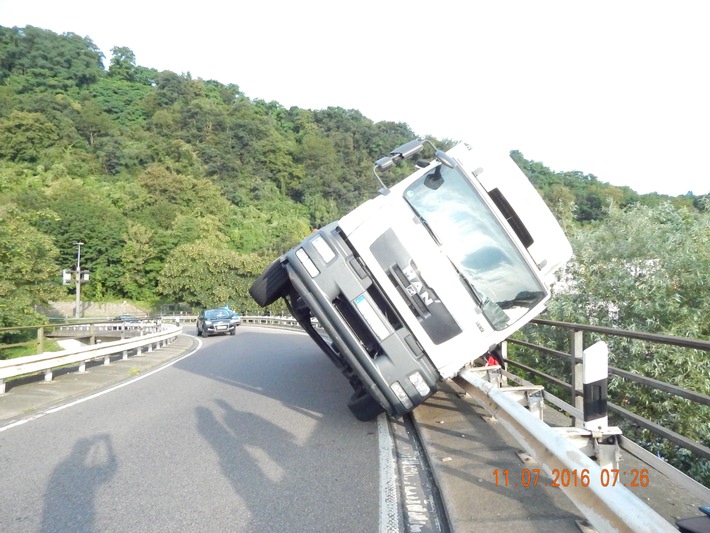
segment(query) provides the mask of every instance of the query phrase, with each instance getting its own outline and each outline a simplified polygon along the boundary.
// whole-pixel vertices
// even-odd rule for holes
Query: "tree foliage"
[[[103,55],[89,38],[83,38],[70,32],[60,35],[36,27],[28,26],[24,28],[0,28],[0,80],[7,80],[22,92],[50,90],[66,91],[75,88],[82,88],[94,83],[103,76]]]
[[[37,305],[45,304],[52,299],[60,297],[63,288],[60,284],[61,278],[58,262],[59,253],[51,238],[34,228],[30,217],[13,205],[0,206],[0,264],[3,274],[0,280],[0,327],[18,326],[42,323],[41,315],[34,310]],[[42,213],[35,213],[31,216],[42,216]]]
[[[237,310],[251,304],[247,290],[251,282],[260,272],[264,264],[257,256],[249,254],[241,254],[223,245],[215,239],[208,239],[182,245],[176,248],[168,257],[159,279],[159,292],[174,300],[178,299],[190,305],[203,308],[220,307],[228,304]]]
[[[693,338],[707,339],[710,335],[710,214],[706,211],[679,209],[667,202],[653,206],[636,205],[623,210],[615,205],[608,209],[604,218],[591,224],[570,226],[568,230],[575,254],[565,274],[561,288],[550,302],[547,317],[557,320]],[[617,337],[603,338],[609,345],[611,366],[710,396],[710,362],[706,352],[684,349]],[[620,406],[705,445],[710,447],[710,409],[670,394],[615,377],[609,381],[609,399]],[[710,462],[695,460],[688,451],[620,419],[615,421],[623,428],[624,434],[710,486]],[[525,355],[526,350],[515,350],[516,356],[535,367],[563,379],[569,380],[569,369],[564,364],[536,356]],[[520,335],[531,341],[563,351],[569,351],[566,337],[539,327]],[[587,346],[600,338],[587,335]]]

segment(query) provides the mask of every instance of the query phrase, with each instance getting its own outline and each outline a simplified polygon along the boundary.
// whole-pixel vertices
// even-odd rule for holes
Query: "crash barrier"
[[[25,338],[31,337],[31,339],[13,343],[0,344],[0,350],[23,347],[33,347],[33,351],[37,354],[44,354],[46,341],[52,337],[87,338],[89,344],[94,344],[97,337],[104,336],[107,332],[112,332],[109,336],[116,336],[115,332],[121,332],[121,336],[127,336],[132,333],[140,335],[149,332],[160,324],[161,320],[139,320],[134,322],[110,321],[103,319],[95,319],[93,320],[84,320],[77,322],[67,322],[26,326],[8,327],[0,328],[0,335],[8,337],[14,336]]]
[[[86,371],[86,365],[93,361],[102,359],[105,365],[110,364],[111,356],[122,354],[122,359],[128,359],[129,352],[135,352],[135,356],[140,356],[144,351],[151,352],[174,341],[182,331],[182,327],[174,324],[154,323],[96,324],[83,324],[61,327],[61,331],[68,331],[75,337],[84,337],[90,334],[96,335],[102,332],[126,332],[131,330],[138,336],[53,352],[49,352],[6,360],[0,360],[0,394],[6,393],[6,379],[44,372],[44,381],[52,381],[53,371],[60,367],[78,364],[78,370],[81,374]]]
[[[548,327],[565,330],[568,340],[568,351],[564,352],[521,340],[508,339],[508,343],[521,347],[527,352],[532,350],[545,357],[553,357],[566,362],[570,377],[569,381],[563,381],[522,363],[506,357],[506,364],[538,377],[545,382],[568,390],[574,406],[545,391],[543,398],[570,415],[575,426],[584,426],[584,419],[594,415],[584,411],[585,395],[588,399],[593,393],[587,382],[586,393],[584,375],[586,365],[584,359],[584,333],[592,333],[613,343],[614,338],[636,339],[647,343],[674,346],[682,349],[710,352],[710,341],[626,330],[614,328],[536,319],[528,328]],[[637,426],[647,429],[658,437],[669,441],[691,452],[696,459],[710,460],[710,448],[700,443],[687,438],[653,421],[643,417],[606,399],[606,381],[603,392],[605,409]],[[611,366],[606,370],[606,364],[603,372],[604,378],[611,375],[643,385],[647,388],[671,394],[699,406],[710,406],[710,396]],[[619,446],[645,462],[650,463],[669,477],[678,481],[688,490],[695,492],[699,485],[702,493],[708,498],[707,489],[694,482],[654,455],[622,436],[619,440]]]
[[[541,470],[554,479],[555,472],[572,473],[580,478],[573,483],[560,482],[561,488],[598,533],[625,531],[643,533],[667,531],[677,531],[667,521],[638,498],[628,489],[620,484],[604,482],[602,468],[579,449],[576,442],[557,432],[520,403],[516,395],[521,392],[521,387],[503,387],[480,376],[477,369],[463,369],[454,381],[482,406],[517,440],[520,445],[539,465]],[[496,370],[482,367],[486,373]]]
[[[674,527],[639,499],[622,484],[609,481],[619,470],[622,449],[644,462],[702,501],[710,501],[710,490],[623,436],[619,428],[607,425],[607,409],[622,416],[695,453],[697,457],[708,458],[708,448],[623,409],[607,400],[607,378],[610,374],[633,380],[646,386],[674,394],[701,405],[710,405],[708,396],[608,366],[608,345],[601,340],[586,349],[583,345],[583,332],[593,332],[599,335],[624,337],[706,351],[710,350],[710,342],[699,340],[535,319],[537,325],[563,328],[570,333],[570,351],[566,353],[519,340],[508,339],[501,347],[504,366],[517,367],[546,381],[570,390],[575,406],[496,365],[463,368],[454,381],[500,422],[547,474],[554,478],[554,472],[574,473],[581,476],[575,483],[562,483],[560,487],[597,531],[678,531]],[[572,368],[570,384],[507,357],[508,344],[514,344],[549,355],[566,358]],[[573,427],[552,428],[542,420],[545,400],[571,416]]]
[[[6,380],[29,374],[44,372],[44,381],[51,381],[56,368],[79,363],[79,372],[84,372],[87,363],[103,358],[105,364],[109,364],[112,355],[123,353],[123,359],[128,359],[128,353],[135,350],[137,355],[141,355],[143,349],[152,350],[173,341],[181,331],[184,324],[195,324],[197,315],[173,315],[133,322],[97,321],[68,324],[50,324],[5,328],[0,328],[0,332],[10,332],[37,331],[32,340],[10,344],[0,345],[0,349],[34,345],[37,355],[21,357],[0,361],[0,394],[6,393]],[[277,327],[291,329],[300,327],[296,320],[288,316],[243,316],[242,324]],[[79,348],[53,352],[44,352],[45,343],[50,338],[67,338],[86,339],[89,345]],[[123,340],[96,344],[98,338],[104,338],[120,336]]]
[[[249,325],[270,326],[290,328],[300,328],[299,324],[293,317],[287,316],[241,316],[241,323],[244,325]],[[187,323],[192,324],[196,322],[198,316],[186,315],[168,315],[160,317],[162,321],[183,324]]]

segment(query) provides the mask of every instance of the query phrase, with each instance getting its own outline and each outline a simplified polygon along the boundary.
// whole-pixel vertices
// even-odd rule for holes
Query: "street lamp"
[[[85,244],[82,242],[74,242],[73,244],[78,247],[77,254],[77,258],[76,271],[80,271],[80,264],[81,246]]]

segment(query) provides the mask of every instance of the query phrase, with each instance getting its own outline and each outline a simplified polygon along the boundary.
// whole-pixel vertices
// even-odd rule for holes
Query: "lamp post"
[[[81,290],[81,271],[80,264],[81,250],[81,246],[85,243],[81,242],[74,242],[73,244],[78,247],[77,254],[77,260],[75,272],[76,301],[75,308],[75,318],[81,318],[81,298],[80,294]]]

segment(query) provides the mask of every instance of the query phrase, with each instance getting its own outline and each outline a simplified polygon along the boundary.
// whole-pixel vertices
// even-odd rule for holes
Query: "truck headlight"
[[[399,382],[395,382],[390,385],[391,389],[406,409],[410,409],[413,407],[413,403],[408,396]]]
[[[299,248],[296,252],[296,256],[304,267],[307,270],[311,277],[316,277],[319,273],[318,269],[303,248]]]
[[[430,388],[425,381],[421,374],[418,371],[409,376],[410,381],[422,397],[426,397],[429,392],[430,392]]]
[[[311,242],[314,248],[320,256],[324,263],[329,263],[335,256],[335,254],[328,244],[321,235],[317,235]]]

